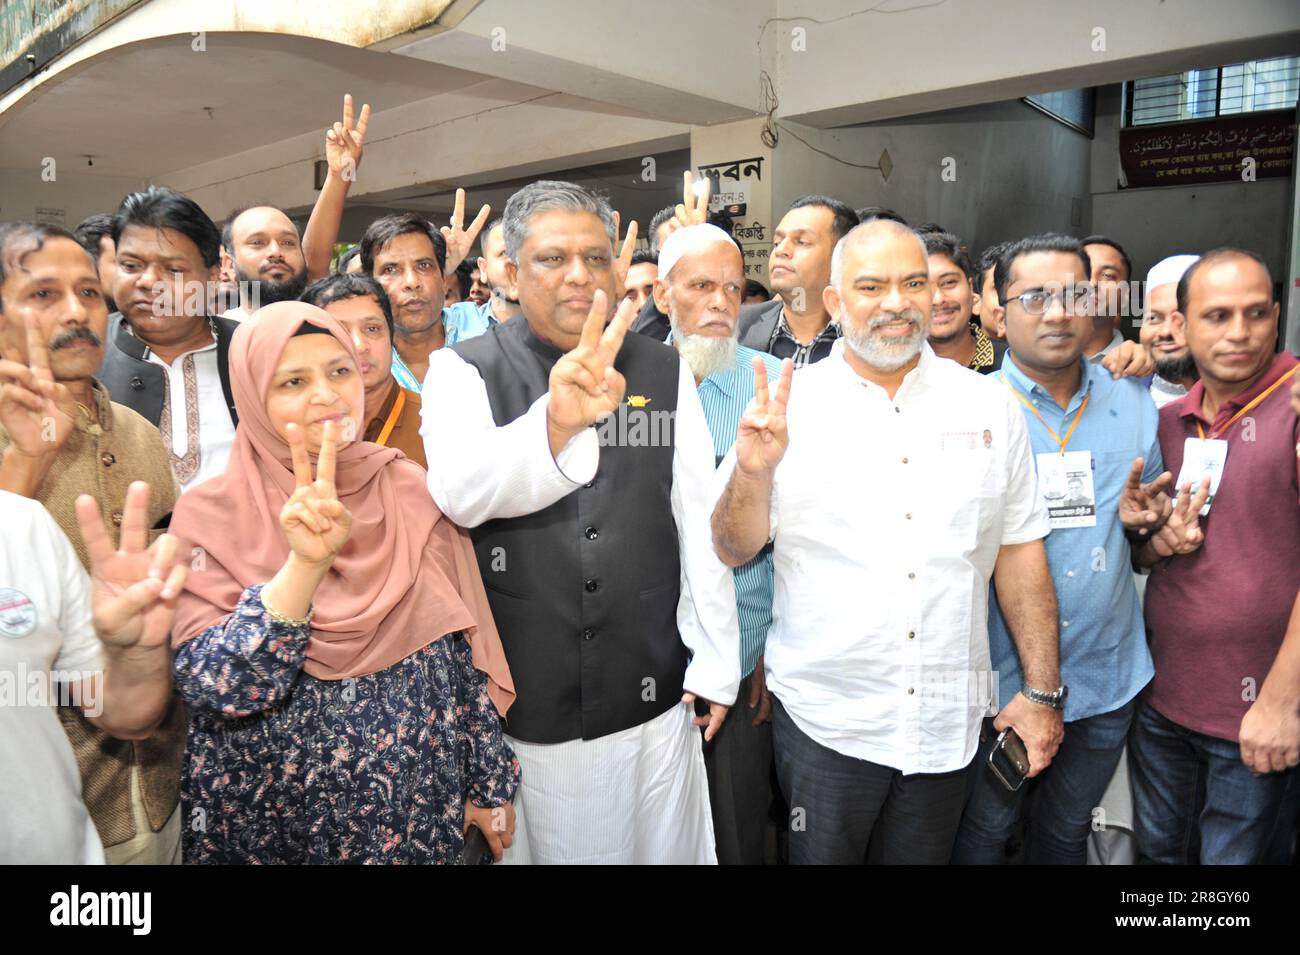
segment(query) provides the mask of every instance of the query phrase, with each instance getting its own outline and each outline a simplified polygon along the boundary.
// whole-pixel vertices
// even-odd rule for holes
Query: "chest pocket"
[[[973,550],[982,536],[996,533],[1006,489],[1006,476],[1000,454],[978,442],[972,447],[941,445],[934,457],[937,481],[932,493],[936,534],[938,538],[956,544],[964,555]]]

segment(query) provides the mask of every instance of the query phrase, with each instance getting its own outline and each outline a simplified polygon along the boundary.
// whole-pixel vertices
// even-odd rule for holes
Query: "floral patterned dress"
[[[381,672],[343,680],[319,680],[302,671],[310,628],[289,626],[272,619],[260,601],[261,585],[253,585],[228,617],[180,647],[174,657],[175,678],[189,710],[186,772],[182,782],[185,863],[457,863],[462,860],[464,801],[495,808],[513,799],[520,766],[503,738],[484,674],[473,666],[469,644],[460,633],[447,635]]]

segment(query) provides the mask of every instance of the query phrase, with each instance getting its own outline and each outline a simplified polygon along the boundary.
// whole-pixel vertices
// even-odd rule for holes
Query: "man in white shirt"
[[[934,355],[927,343],[932,295],[925,247],[910,229],[885,219],[855,227],[837,246],[824,301],[844,333],[827,360],[783,378],[769,400],[765,372],[718,477],[727,483],[713,515],[714,544],[725,564],[739,567],[773,540],[776,578],[773,617],[764,663],[774,704],[774,739],[778,775],[790,807],[790,859],[798,863],[862,863],[871,839],[884,863],[943,863],[948,860],[966,793],[966,771],[975,753],[981,720],[998,696],[990,669],[987,623],[989,579],[993,578],[1025,669],[1026,693],[1059,696],[1057,609],[1042,541],[1048,532],[1023,418],[1002,386]],[[997,729],[1012,727],[1026,744],[1033,776],[1049,763],[1062,737],[1061,712],[1018,693],[997,716]]]
[[[187,566],[175,563],[176,540],[165,534],[146,551],[148,484],[135,483],[127,500],[122,527],[122,550],[113,551],[92,498],[83,495],[76,508],[91,557],[94,581],[82,570],[71,544],[39,502],[0,490],[0,615],[0,819],[0,864],[103,864],[104,850],[81,796],[81,781],[73,751],[56,715],[55,702],[72,700],[94,725],[122,739],[146,739],[162,720],[171,699],[169,633],[175,602],[184,584]]]

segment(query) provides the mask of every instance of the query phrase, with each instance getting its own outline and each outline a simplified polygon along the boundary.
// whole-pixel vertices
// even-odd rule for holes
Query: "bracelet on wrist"
[[[289,617],[281,613],[271,606],[263,596],[261,600],[264,610],[275,621],[290,628],[300,628],[308,626],[314,612],[314,607],[309,607],[305,617],[298,619]]]

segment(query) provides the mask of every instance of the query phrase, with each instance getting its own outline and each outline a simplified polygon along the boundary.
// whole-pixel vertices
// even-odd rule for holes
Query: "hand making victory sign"
[[[55,381],[50,364],[47,345],[35,318],[29,315],[25,322],[27,353],[27,365],[11,360],[0,360],[0,421],[9,433],[11,445],[26,457],[35,458],[51,455],[65,444],[74,427],[77,403],[65,385]]]
[[[1173,503],[1168,493],[1173,477],[1168,470],[1147,484],[1140,481],[1146,461],[1139,457],[1134,462],[1120,496],[1118,513],[1122,524],[1126,530],[1144,537],[1157,532],[1166,522],[1173,510]]]
[[[336,422],[326,420],[314,479],[302,428],[294,423],[287,426],[287,434],[291,450],[296,488],[281,510],[280,521],[293,554],[306,564],[321,566],[330,565],[349,537],[351,526],[351,514],[338,499],[334,481],[337,452]]]
[[[558,360],[550,372],[549,385],[550,396],[547,411],[548,432],[552,454],[556,456],[572,437],[615,410],[623,400],[626,384],[622,375],[614,367],[614,361],[634,317],[633,302],[629,299],[621,302],[612,320],[606,328],[605,318],[608,313],[607,297],[603,290],[596,290],[577,346]]]
[[[363,146],[370,115],[370,104],[364,104],[354,126],[354,109],[352,96],[345,93],[343,120],[335,123],[326,133],[326,156],[329,172],[339,176],[347,182],[353,182],[362,157]]]
[[[486,223],[491,212],[491,205],[484,204],[468,228],[464,228],[465,204],[466,196],[464,188],[458,188],[456,192],[455,203],[450,226],[442,226],[440,231],[446,242],[446,253],[444,275],[450,276],[468,255],[478,235]]]
[[[739,423],[735,447],[737,468],[748,475],[753,476],[772,472],[785,454],[789,441],[786,425],[786,407],[788,402],[793,372],[793,362],[784,358],[775,394],[770,396],[766,365],[760,357],[755,356],[752,361],[755,378],[755,398]]]
[[[613,269],[615,276],[615,299],[621,301],[626,290],[626,279],[636,248],[636,238],[638,234],[638,225],[634,219],[629,224],[618,255],[613,262]],[[618,247],[618,240],[621,218],[618,212],[614,210],[614,246]]]
[[[170,534],[161,535],[147,550],[149,485],[137,480],[128,489],[123,509],[119,546],[115,549],[103,524],[98,503],[89,495],[80,495],[75,502],[76,515],[89,557],[92,586],[92,611],[95,630],[106,645],[118,648],[156,648],[167,643],[175,613],[176,601],[184,587],[189,567],[176,561],[178,539]]]

